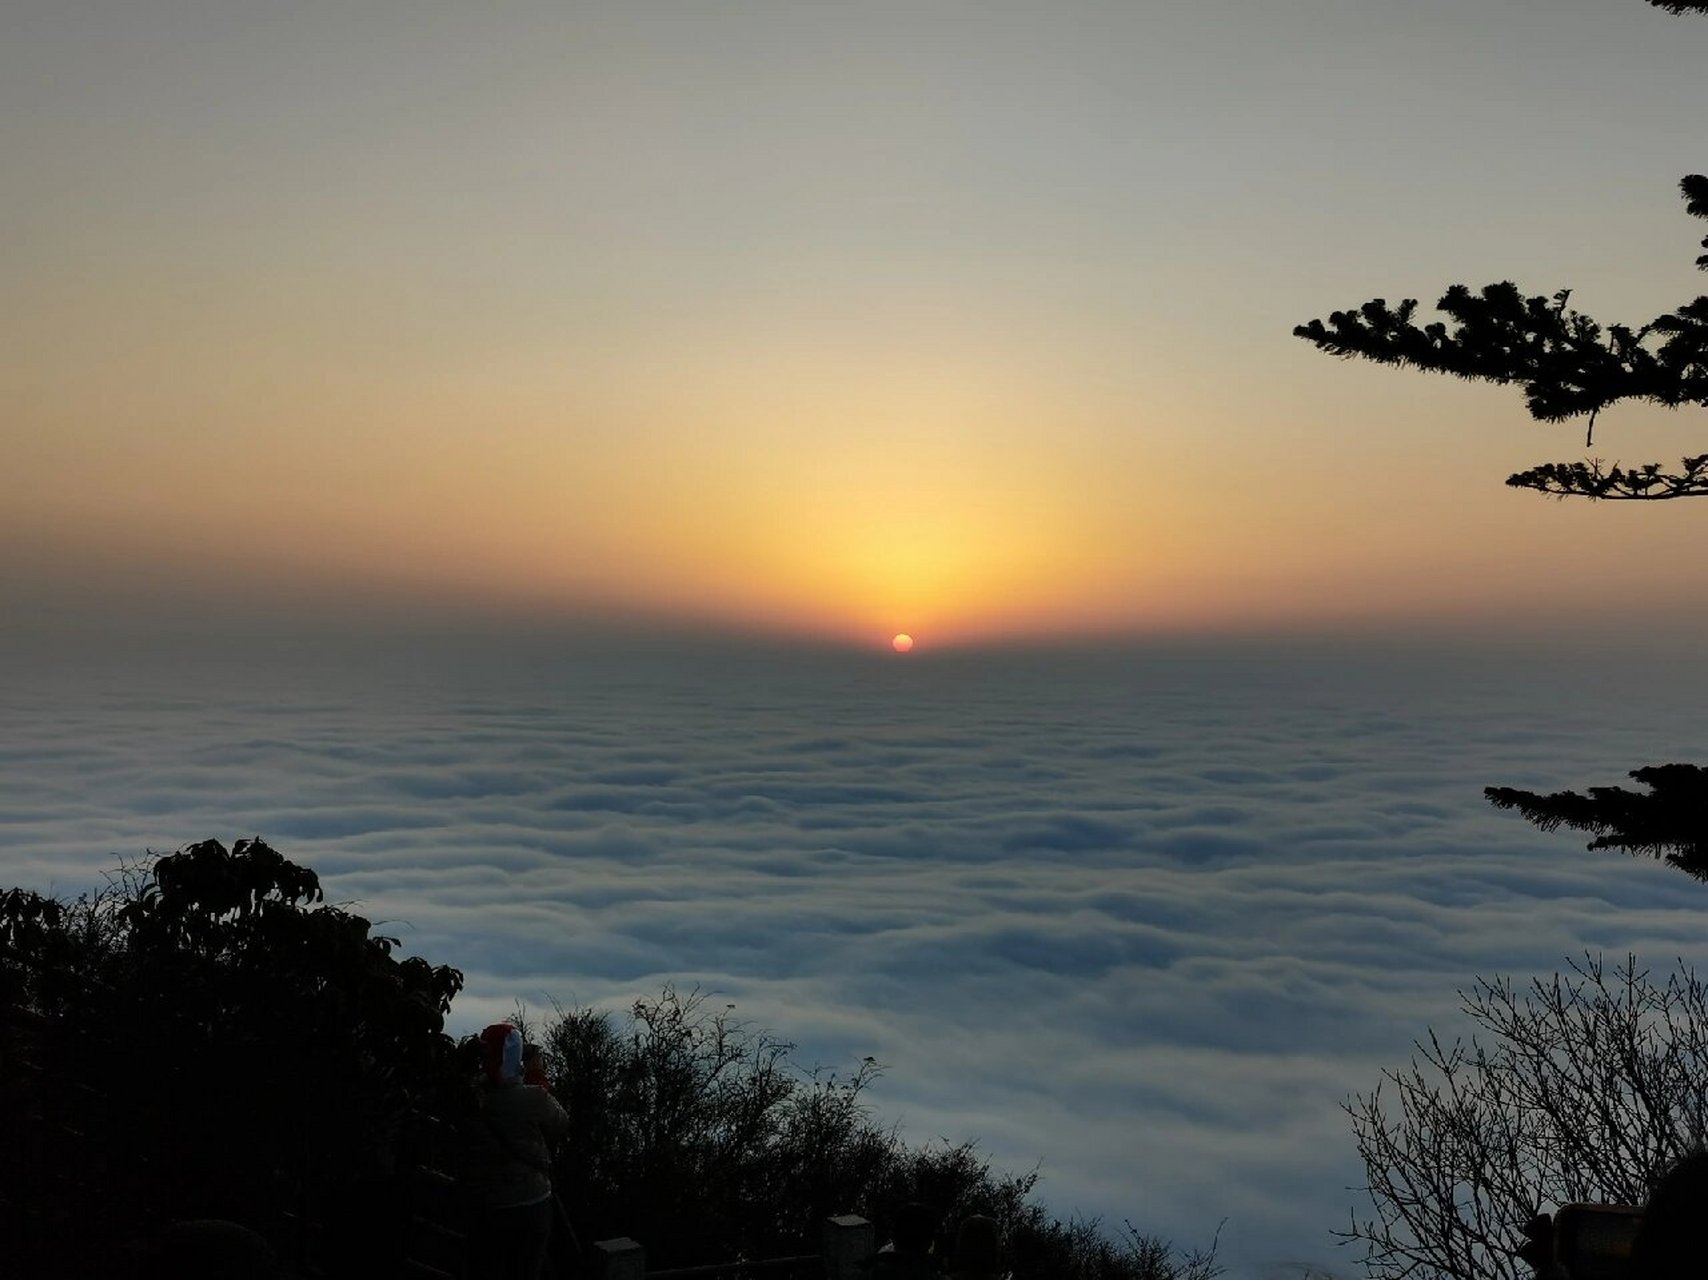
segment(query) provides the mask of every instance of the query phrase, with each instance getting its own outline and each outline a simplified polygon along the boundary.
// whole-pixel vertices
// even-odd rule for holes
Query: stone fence
[[[869,1274],[867,1265],[876,1250],[873,1224],[856,1215],[841,1215],[826,1219],[821,1232],[821,1253],[758,1261],[727,1263],[648,1272],[644,1246],[627,1238],[599,1241],[590,1246],[592,1280],[709,1280],[757,1277],[772,1274],[830,1280],[862,1280]]]

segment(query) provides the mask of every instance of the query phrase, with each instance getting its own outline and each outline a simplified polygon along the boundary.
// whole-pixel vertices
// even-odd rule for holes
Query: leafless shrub
[[[1372,1213],[1354,1218],[1342,1241],[1362,1243],[1368,1272],[1385,1280],[1528,1278],[1529,1268],[1512,1256],[1532,1215],[1571,1202],[1641,1203],[1660,1172],[1708,1136],[1708,985],[1683,963],[1662,981],[1640,966],[1635,955],[1610,968],[1599,956],[1587,955],[1563,973],[1516,988],[1509,979],[1479,980],[1460,999],[1474,1028],[1470,1038],[1443,1042],[1432,1029],[1407,1068],[1386,1072],[1376,1090],[1345,1103],[1364,1164]]]
[[[555,1171],[556,1184],[590,1236],[632,1235],[668,1266],[791,1254],[807,1247],[827,1214],[855,1211],[871,1216],[884,1236],[895,1208],[910,1200],[933,1204],[942,1214],[945,1247],[959,1218],[975,1212],[999,1221],[1019,1276],[1069,1280],[1209,1280],[1219,1273],[1214,1247],[1183,1251],[1130,1225],[1116,1238],[1093,1219],[1058,1220],[1034,1198],[1038,1170],[1017,1174],[996,1170],[973,1142],[935,1142],[913,1147],[871,1114],[864,1095],[882,1068],[868,1057],[841,1073],[800,1066],[792,1044],[737,1018],[732,1007],[697,988],[684,993],[667,986],[656,999],[636,1000],[623,1018],[591,1008],[555,1008],[534,1030],[545,1050],[549,1073],[574,1125]]]

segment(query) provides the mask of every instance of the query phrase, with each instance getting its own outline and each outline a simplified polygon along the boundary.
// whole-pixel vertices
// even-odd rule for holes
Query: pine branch
[[[1708,177],[1701,175],[1689,175],[1681,180],[1680,187],[1686,199],[1686,212],[1694,216],[1708,218]],[[1696,264],[1699,269],[1708,270],[1708,254],[1696,258]],[[1703,248],[1708,248],[1708,236],[1701,241]]]
[[[1547,297],[1524,297],[1512,282],[1500,282],[1474,293],[1464,285],[1452,285],[1435,305],[1454,323],[1414,324],[1417,300],[1408,298],[1392,309],[1383,298],[1296,327],[1293,332],[1328,353],[1500,384],[1521,383],[1531,416],[1543,421],[1559,421],[1599,411],[1619,401],[1638,400],[1674,407],[1689,404],[1708,406],[1708,295],[1699,298],[1638,328],[1617,324],[1605,326],[1566,306],[1569,290]]]
[[[1708,496],[1708,454],[1681,459],[1682,472],[1675,474],[1661,472],[1659,463],[1649,463],[1628,471],[1616,464],[1609,469],[1598,459],[1581,462],[1543,464],[1508,477],[1507,486],[1531,489],[1553,496],[1577,496],[1610,500],[1661,500],[1685,497]]]
[[[1708,13],[1708,0],[1648,0],[1652,5],[1675,14],[1683,14],[1689,12]]]
[[[1655,856],[1699,879],[1708,880],[1708,767],[1676,763],[1635,769],[1628,776],[1649,789],[1647,794],[1620,787],[1591,787],[1586,795],[1569,790],[1545,795],[1508,787],[1485,787],[1485,795],[1496,807],[1515,810],[1541,831],[1553,831],[1562,826],[1595,834],[1588,849],[1619,849],[1636,856]]]
[[[1586,447],[1592,443],[1596,414],[1624,400],[1674,407],[1708,405],[1708,296],[1702,296],[1641,326],[1602,323],[1568,307],[1570,291],[1527,297],[1510,281],[1473,290],[1459,283],[1448,288],[1435,305],[1447,321],[1416,323],[1417,299],[1405,299],[1393,308],[1381,297],[1296,327],[1293,332],[1329,354],[1505,385],[1521,385],[1531,417],[1552,423],[1587,415],[1590,423]],[[1708,495],[1708,474],[1701,459],[1685,458],[1682,474],[1663,473],[1659,464],[1607,470],[1600,461],[1544,464],[1509,477],[1507,484],[1554,495],[1646,500]],[[1679,182],[1688,214],[1708,219],[1708,177],[1690,174]],[[1696,261],[1708,270],[1708,254]]]

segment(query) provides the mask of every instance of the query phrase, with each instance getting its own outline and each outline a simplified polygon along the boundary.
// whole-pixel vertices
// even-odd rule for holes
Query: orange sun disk
[[[912,637],[905,633],[901,633],[894,636],[891,642],[893,649],[898,653],[907,653],[913,648],[914,644]]]

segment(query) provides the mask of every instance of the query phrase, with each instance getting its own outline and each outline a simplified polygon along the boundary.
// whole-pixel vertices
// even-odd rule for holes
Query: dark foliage
[[[647,1244],[650,1265],[669,1266],[788,1255],[815,1248],[817,1225],[833,1213],[861,1212],[887,1239],[897,1207],[914,1200],[942,1210],[946,1249],[956,1223],[970,1212],[988,1214],[1003,1224],[1017,1276],[1081,1280],[1206,1280],[1217,1272],[1213,1248],[1187,1253],[1128,1227],[1114,1240],[1095,1221],[1058,1221],[1032,1198],[1039,1175],[998,1173],[971,1143],[911,1146],[873,1120],[862,1097],[880,1067],[867,1058],[848,1076],[799,1068],[787,1043],[734,1019],[732,1007],[666,988],[658,999],[635,1002],[625,1022],[592,1008],[560,1009],[531,1033],[544,1045],[554,1088],[575,1124],[555,1166],[555,1181],[584,1239],[626,1234]]]
[[[1473,1034],[1446,1043],[1430,1031],[1409,1066],[1385,1072],[1378,1088],[1347,1103],[1365,1170],[1372,1213],[1353,1220],[1342,1239],[1363,1246],[1365,1269],[1378,1280],[1528,1280],[1531,1268],[1516,1255],[1537,1212],[1576,1202],[1642,1204],[1665,1170],[1708,1138],[1708,984],[1683,964],[1669,975],[1653,976],[1631,956],[1615,967],[1589,955],[1562,974],[1521,987],[1506,979],[1480,980],[1460,997]]]
[[[1293,332],[1331,354],[1522,387],[1532,417],[1550,422],[1588,414],[1587,448],[1592,444],[1595,418],[1602,409],[1624,400],[1646,401],[1674,408],[1689,404],[1708,407],[1708,296],[1702,296],[1642,326],[1602,325],[1567,307],[1570,291],[1527,297],[1510,281],[1472,289],[1452,285],[1436,304],[1452,323],[1415,324],[1415,298],[1391,308],[1383,298],[1296,327]],[[1702,768],[1673,763],[1636,770],[1631,776],[1652,789],[1647,795],[1620,788],[1592,788],[1587,796],[1568,791],[1545,796],[1509,787],[1489,787],[1484,792],[1496,806],[1515,809],[1544,831],[1564,825],[1595,833],[1590,848],[1613,848],[1660,857],[1701,879],[1708,879],[1708,813]],[[1653,462],[1629,468],[1595,459],[1543,464],[1509,476],[1507,484],[1558,496],[1648,501],[1708,495],[1708,453],[1684,457],[1674,473]],[[1708,218],[1708,176],[1690,174],[1680,182],[1689,216]],[[1708,3],[1650,2],[1675,13],[1708,12]],[[1708,270],[1708,254],[1696,266]]]
[[[1376,1090],[1347,1104],[1365,1168],[1373,1216],[1354,1219],[1343,1239],[1364,1245],[1366,1270],[1392,1280],[1476,1280],[1528,1276],[1552,1249],[1550,1218],[1540,1210],[1574,1201],[1641,1202],[1664,1166],[1708,1140],[1708,989],[1687,968],[1658,985],[1632,959],[1612,973],[1593,955],[1567,975],[1519,991],[1503,978],[1462,994],[1465,1012],[1484,1036],[1444,1044],[1431,1030],[1408,1069],[1386,1072]],[[1708,407],[1708,297],[1700,297],[1640,327],[1600,324],[1568,308],[1569,290],[1530,298],[1505,281],[1476,291],[1454,284],[1436,304],[1451,323],[1415,324],[1415,299],[1391,309],[1383,298],[1294,328],[1294,333],[1329,353],[1524,388],[1531,416],[1547,422],[1588,415],[1585,448],[1592,447],[1596,414],[1621,400]],[[1631,772],[1648,794],[1615,787],[1545,795],[1508,787],[1486,788],[1487,798],[1549,832],[1563,825],[1595,834],[1590,846],[1660,857],[1699,878],[1708,879],[1708,769],[1672,763]],[[1556,496],[1643,500],[1708,495],[1708,454],[1685,457],[1674,474],[1651,462],[1630,469],[1596,459],[1539,465],[1509,477],[1507,484]],[[1688,215],[1708,218],[1708,176],[1690,175],[1680,181]],[[1708,13],[1708,0],[1649,0],[1672,13]],[[1689,1217],[1693,1244],[1701,1222],[1698,1202]]]
[[[52,1274],[125,1275],[140,1243],[174,1220],[216,1217],[248,1224],[272,1239],[279,1253],[329,1275],[388,1275],[427,1236],[406,1225],[407,1209],[455,1224],[461,1211],[455,1192],[429,1171],[455,1173],[456,1128],[473,1104],[475,1066],[442,1030],[462,975],[395,952],[398,944],[349,911],[324,904],[317,876],[255,839],[228,849],[212,840],[119,872],[105,891],[67,903],[17,888],[0,894],[0,1107],[0,1261]],[[658,999],[636,1002],[625,1025],[594,1009],[559,1011],[541,1031],[556,1089],[576,1127],[556,1158],[555,1181],[584,1241],[627,1234],[646,1242],[654,1266],[814,1252],[819,1224],[831,1213],[864,1212],[886,1230],[895,1207],[915,1198],[942,1207],[946,1234],[962,1214],[981,1211],[1006,1224],[1017,1276],[1086,1280],[1209,1280],[1215,1248],[1187,1254],[1129,1227],[1117,1241],[1089,1221],[1058,1222],[1031,1198],[1038,1176],[994,1172],[971,1144],[910,1148],[871,1120],[861,1094],[879,1070],[869,1059],[848,1076],[800,1070],[787,1043],[733,1020],[730,1008],[666,989]],[[459,1270],[455,1250],[434,1260]]]
[[[1381,298],[1296,327],[1293,332],[1328,353],[1495,383],[1522,385],[1531,416],[1550,423],[1587,415],[1586,447],[1592,446],[1595,417],[1604,409],[1622,401],[1643,401],[1674,408],[1686,405],[1708,406],[1708,296],[1701,296],[1638,327],[1599,323],[1567,306],[1570,290],[1528,298],[1510,281],[1475,290],[1455,284],[1436,303],[1449,322],[1415,323],[1417,300],[1407,298],[1394,308]],[[1652,500],[1708,495],[1708,454],[1683,459],[1678,472],[1666,472],[1658,462],[1626,467],[1598,460],[1541,464],[1508,477],[1507,484],[1558,496],[1583,496],[1613,500]],[[1708,218],[1708,177],[1692,174],[1680,183],[1690,215]],[[1707,254],[1696,265],[1708,269]]]
[[[282,1240],[281,1211],[301,1221],[332,1222],[351,1191],[383,1178],[406,1116],[439,1100],[453,1046],[442,1023],[462,979],[458,971],[395,955],[396,940],[374,934],[367,919],[322,903],[318,878],[258,840],[240,840],[232,850],[210,840],[119,873],[105,892],[65,904],[17,888],[0,895],[0,1003],[7,1127],[0,1172],[7,1214],[26,1239],[54,1241],[55,1269],[65,1274],[105,1274],[135,1241],[172,1219],[215,1217],[239,1220]]]
[[[1485,787],[1485,795],[1497,807],[1516,810],[1540,830],[1552,831],[1562,826],[1595,834],[1588,849],[1619,849],[1636,856],[1655,856],[1699,879],[1708,880],[1708,767],[1677,763],[1636,769],[1629,776],[1649,790],[1645,792],[1619,787],[1590,787],[1587,794],[1571,791],[1544,794],[1508,787]]]

